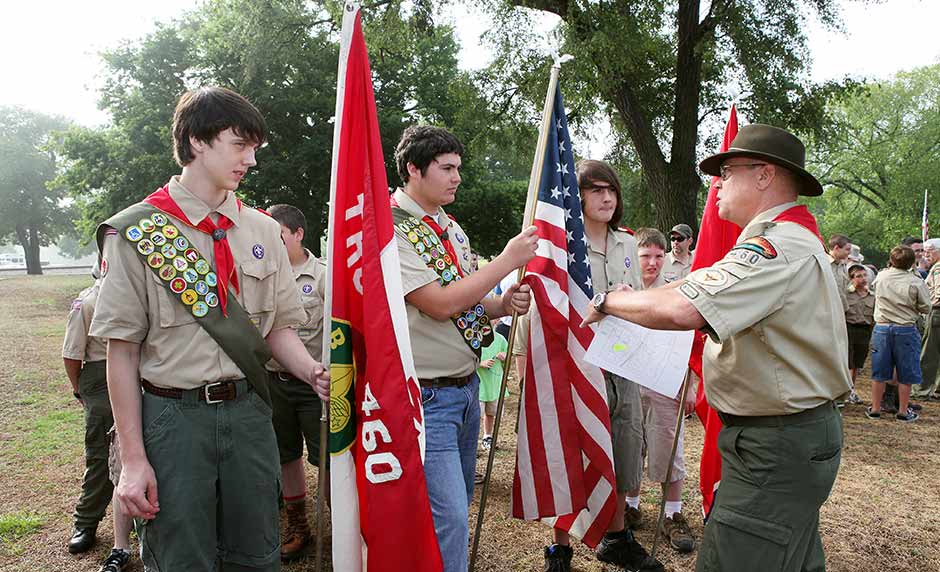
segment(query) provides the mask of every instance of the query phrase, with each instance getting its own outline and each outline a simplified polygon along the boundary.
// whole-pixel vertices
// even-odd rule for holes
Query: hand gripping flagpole
[[[537,201],[537,193],[541,183],[541,177],[550,124],[552,120],[553,108],[561,64],[573,59],[574,56],[553,54],[554,61],[550,74],[550,79],[546,96],[539,136],[528,187],[526,206],[522,228],[523,230],[533,223]],[[507,366],[503,368],[491,445],[488,454],[486,467],[469,564],[470,572],[474,571],[485,512],[500,427],[512,356],[512,352],[518,323],[518,312],[513,309],[506,353],[507,359]],[[526,271],[524,266],[518,269],[517,283],[521,283]]]
[[[677,450],[680,433],[685,415],[685,402],[692,375],[692,371],[688,369],[681,388],[674,437],[665,480],[662,486],[662,492],[657,525],[652,548],[650,552],[649,559],[655,559],[661,535],[659,533],[663,526],[665,514],[666,492],[671,479],[673,466]]]

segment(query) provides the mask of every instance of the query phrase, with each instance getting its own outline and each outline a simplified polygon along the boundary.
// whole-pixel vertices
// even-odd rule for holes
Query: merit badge
[[[177,256],[177,252],[173,245],[168,243],[161,246],[161,253],[167,258],[171,259]]]
[[[449,254],[444,254],[443,258],[444,262],[448,265],[451,265],[453,261]]]
[[[209,307],[206,302],[200,301],[195,303],[192,307],[192,312],[195,317],[200,318],[208,315]]]
[[[432,260],[432,258],[429,253],[426,252],[419,255],[426,264],[430,264]]]
[[[131,226],[126,229],[125,234],[128,240],[135,242],[140,241],[143,237],[143,231],[139,227],[135,226]]]
[[[207,261],[203,259],[198,259],[194,265],[195,270],[200,274],[204,275],[208,273],[211,269]]]
[[[455,237],[458,242],[462,244],[463,244],[465,240],[463,236],[460,232],[455,232]]]
[[[191,268],[184,271],[182,275],[186,282],[191,284],[196,282],[199,278],[198,273],[193,269]]]
[[[435,261],[435,267],[440,271],[444,270],[446,267],[446,265],[443,259],[439,259]]]
[[[215,273],[213,272],[209,272],[205,277],[204,279],[209,286],[214,288],[217,284],[217,277]]]
[[[474,311],[470,309],[465,315],[465,319],[470,323],[476,321],[477,317]]]
[[[199,295],[205,296],[209,291],[209,286],[203,281],[201,280],[196,282],[194,287],[196,291]]]
[[[481,344],[480,340],[479,340],[475,338],[471,340],[470,339],[470,344],[473,349],[479,349],[479,348]]]
[[[188,262],[184,258],[180,257],[176,257],[172,259],[173,265],[177,270],[177,271],[182,272],[186,271],[189,267]]]
[[[482,326],[481,333],[484,337],[485,336],[489,335],[491,333],[492,329],[489,325]]]
[[[194,304],[198,299],[198,295],[193,289],[188,289],[181,293],[181,299],[183,303],[190,306]]]
[[[417,243],[419,239],[418,235],[414,231],[410,231],[407,236],[409,240],[413,243]]]
[[[426,236],[422,238],[422,242],[424,243],[426,247],[431,247],[433,243],[429,237],[427,236]]]
[[[415,243],[414,247],[416,251],[420,254],[425,252],[426,248],[424,244],[421,242],[417,242],[419,243]]]
[[[464,335],[465,339],[470,340],[474,338],[475,336],[473,331],[469,329],[468,329],[464,331]]]
[[[452,274],[456,275],[460,275],[459,274],[457,267],[455,265],[451,265],[450,269]]]
[[[152,220],[148,218],[144,218],[139,221],[138,225],[143,232],[149,233],[154,231],[156,227]]]
[[[257,243],[252,246],[252,252],[253,256],[257,259],[263,259],[265,252],[263,245]]]
[[[177,271],[172,265],[166,264],[160,268],[159,273],[160,277],[165,281],[169,281],[176,277]]]
[[[456,323],[457,327],[461,329],[462,330],[466,328],[467,326],[467,321],[462,317],[458,319],[457,318]]]
[[[165,262],[165,257],[160,253],[154,252],[148,256],[147,261],[148,265],[153,268],[158,268],[162,266]]]
[[[478,316],[482,316],[485,312],[485,310],[482,304],[478,304],[474,309],[474,311],[477,315]]]
[[[402,232],[407,234],[410,230],[410,228],[408,224],[404,223],[399,223],[398,227]]]
[[[432,258],[438,258],[439,254],[438,250],[435,248],[431,248],[429,252]]]
[[[452,274],[450,270],[445,269],[442,274],[442,277],[445,282],[449,282],[452,278]]]
[[[177,294],[181,293],[185,290],[187,285],[185,279],[177,277],[173,279],[170,283],[170,287],[171,291]]]
[[[150,218],[156,226],[163,226],[167,224],[168,220],[166,216],[161,213],[153,213]]]
[[[179,236],[174,239],[173,243],[175,248],[179,251],[183,251],[187,249],[189,245],[188,241],[184,236]]]
[[[304,284],[302,287],[302,292],[307,295],[311,294],[313,290],[313,286],[310,284]]]
[[[195,263],[200,257],[198,252],[194,248],[186,249],[183,255],[190,263]]]
[[[154,232],[150,238],[154,245],[159,247],[166,243],[167,239],[163,234],[159,232]]]
[[[206,294],[205,299],[206,304],[210,307],[216,307],[218,304],[218,296],[214,293],[210,292]]]
[[[624,262],[624,264],[626,268],[630,268],[632,264],[631,258],[629,257],[625,257]]]
[[[141,239],[137,244],[137,249],[142,255],[146,256],[154,252],[155,247],[153,242],[148,239]]]
[[[179,231],[177,227],[173,225],[167,225],[163,228],[162,232],[166,238],[172,240],[179,236]]]

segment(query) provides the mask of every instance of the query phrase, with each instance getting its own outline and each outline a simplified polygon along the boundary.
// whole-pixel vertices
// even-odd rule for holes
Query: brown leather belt
[[[181,400],[191,397],[195,400],[210,404],[233,400],[242,394],[246,393],[250,387],[246,380],[229,380],[210,383],[198,388],[186,390],[175,388],[165,388],[156,386],[145,379],[141,379],[141,385],[145,392],[162,397]]]
[[[453,378],[449,377],[445,377],[429,379],[419,379],[419,385],[422,387],[433,388],[456,387],[463,387],[470,384],[473,376],[466,376],[462,377],[457,377]]]

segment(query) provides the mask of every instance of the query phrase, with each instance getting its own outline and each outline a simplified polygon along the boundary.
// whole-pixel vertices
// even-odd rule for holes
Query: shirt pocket
[[[241,263],[242,279],[240,285],[244,309],[251,317],[253,322],[263,331],[263,323],[268,315],[275,310],[276,274],[276,266],[273,261],[263,260],[258,260]]]
[[[196,319],[191,310],[191,306],[184,305],[179,295],[173,293],[167,288],[166,283],[161,280],[157,275],[148,269],[149,276],[156,290],[157,307],[157,311],[160,327],[165,328],[177,327],[188,324],[194,323]]]

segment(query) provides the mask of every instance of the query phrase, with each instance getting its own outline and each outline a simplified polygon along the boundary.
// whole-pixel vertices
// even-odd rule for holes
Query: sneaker
[[[571,572],[571,562],[573,555],[573,550],[570,546],[566,546],[557,544],[553,544],[544,549],[544,572]]]
[[[845,406],[846,402],[844,401],[839,401],[841,402],[836,402],[836,404],[835,404],[838,409],[843,409]]]
[[[664,567],[661,563],[650,556],[640,543],[636,541],[632,533],[628,528],[623,531],[614,533],[607,532],[594,553],[599,561],[624,567],[628,572],[664,572]]]
[[[871,407],[867,407],[865,412],[865,416],[870,419],[880,419],[881,417],[881,412],[876,412],[872,411]]]
[[[628,505],[625,506],[624,514],[625,526],[633,531],[641,528],[643,518],[641,510],[638,508],[634,508]]]
[[[102,564],[102,565],[98,572],[122,572],[129,562],[132,554],[127,550],[114,548]]]
[[[915,403],[911,403],[910,402],[908,410],[917,412],[922,410],[922,405]]]
[[[661,531],[663,535],[674,549],[681,553],[687,553],[693,551],[695,546],[695,542],[689,525],[687,521],[681,513],[675,513],[670,517],[666,517]]]
[[[936,393],[932,393],[927,397],[931,400],[940,401],[940,393],[938,393],[934,392]]]
[[[485,476],[484,474],[479,472],[475,472],[474,483],[478,485],[483,484],[485,480]]]
[[[861,400],[858,395],[854,392],[852,392],[845,402],[847,404],[853,405],[857,405],[861,404]]]
[[[489,451],[492,445],[492,436],[486,436],[481,439],[480,446],[483,451]]]
[[[906,423],[915,422],[920,416],[909,408],[906,414],[896,414],[896,420]]]

